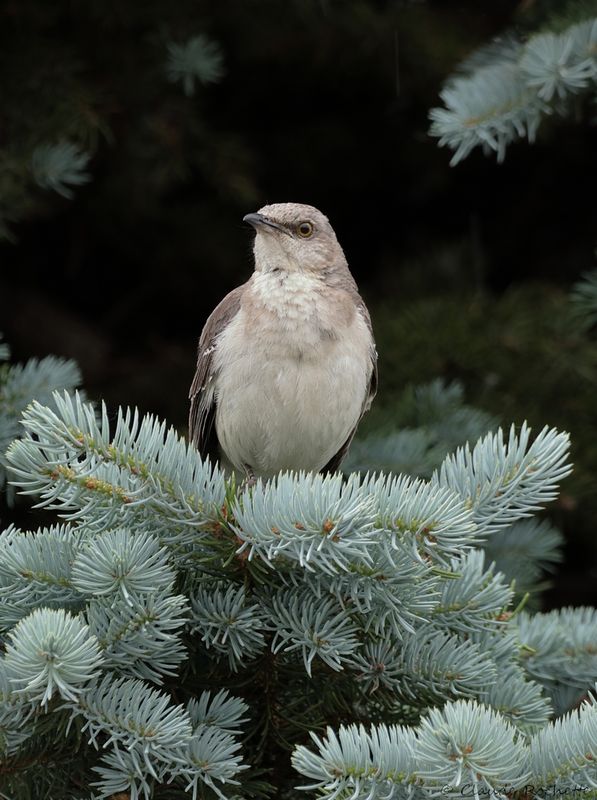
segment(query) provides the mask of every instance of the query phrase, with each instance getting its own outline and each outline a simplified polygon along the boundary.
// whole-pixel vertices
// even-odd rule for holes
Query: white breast
[[[323,321],[343,316],[335,313],[324,293],[321,281],[294,272],[283,277],[270,273],[256,276],[253,289],[256,306],[252,306],[250,318],[244,305],[219,338],[215,355],[217,408],[216,429],[220,443],[227,457],[240,470],[248,468],[256,475],[269,476],[281,470],[319,470],[338,452],[358,422],[368,390],[371,371],[372,337],[361,313],[354,314],[349,322],[334,328],[334,338],[324,332]]]

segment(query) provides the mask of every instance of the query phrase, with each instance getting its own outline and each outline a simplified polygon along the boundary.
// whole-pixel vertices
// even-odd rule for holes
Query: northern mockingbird
[[[370,318],[329,220],[313,206],[291,203],[267,205],[243,219],[256,229],[254,246],[255,270],[249,281],[230,292],[210,314],[199,340],[197,368],[190,392],[189,436],[202,455],[226,461],[249,478],[268,477],[282,470],[335,471],[346,453],[362,416],[369,408],[377,388],[377,357]]]

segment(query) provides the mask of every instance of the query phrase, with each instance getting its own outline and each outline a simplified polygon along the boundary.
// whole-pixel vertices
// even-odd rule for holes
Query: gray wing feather
[[[338,451],[320,471],[324,473],[334,472],[338,470],[341,463],[348,451],[362,417],[368,411],[377,392],[378,381],[377,353],[374,342],[371,349],[371,371],[369,383],[368,392],[364,400],[360,416],[355,426],[346,440]],[[362,315],[371,333],[372,333],[372,324],[368,310],[357,292],[358,302],[358,309]]]
[[[195,446],[203,457],[210,456],[214,462],[219,458],[219,445],[214,425],[217,400],[214,387],[215,369],[214,355],[217,349],[219,336],[239,311],[241,299],[246,283],[228,294],[214,310],[206,322],[199,340],[196,372],[189,393],[190,402],[189,423],[189,439]]]

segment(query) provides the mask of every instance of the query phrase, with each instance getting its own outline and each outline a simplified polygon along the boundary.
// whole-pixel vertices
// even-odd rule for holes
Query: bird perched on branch
[[[190,392],[189,435],[198,450],[245,474],[248,479],[271,476],[282,470],[335,471],[345,455],[362,416],[369,408],[377,388],[377,358],[369,313],[360,295],[336,236],[327,218],[313,206],[291,203],[269,205],[243,217],[256,231],[254,246],[255,270],[249,281],[230,292],[209,316],[199,340],[197,368]]]

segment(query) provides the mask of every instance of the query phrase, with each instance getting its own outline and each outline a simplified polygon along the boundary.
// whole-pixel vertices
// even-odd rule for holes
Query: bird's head
[[[256,271],[271,271],[275,270],[320,272],[327,269],[346,265],[344,254],[336,238],[334,231],[325,215],[313,206],[295,203],[283,203],[263,206],[257,213],[247,214],[243,220],[252,225],[256,232],[254,247]]]

